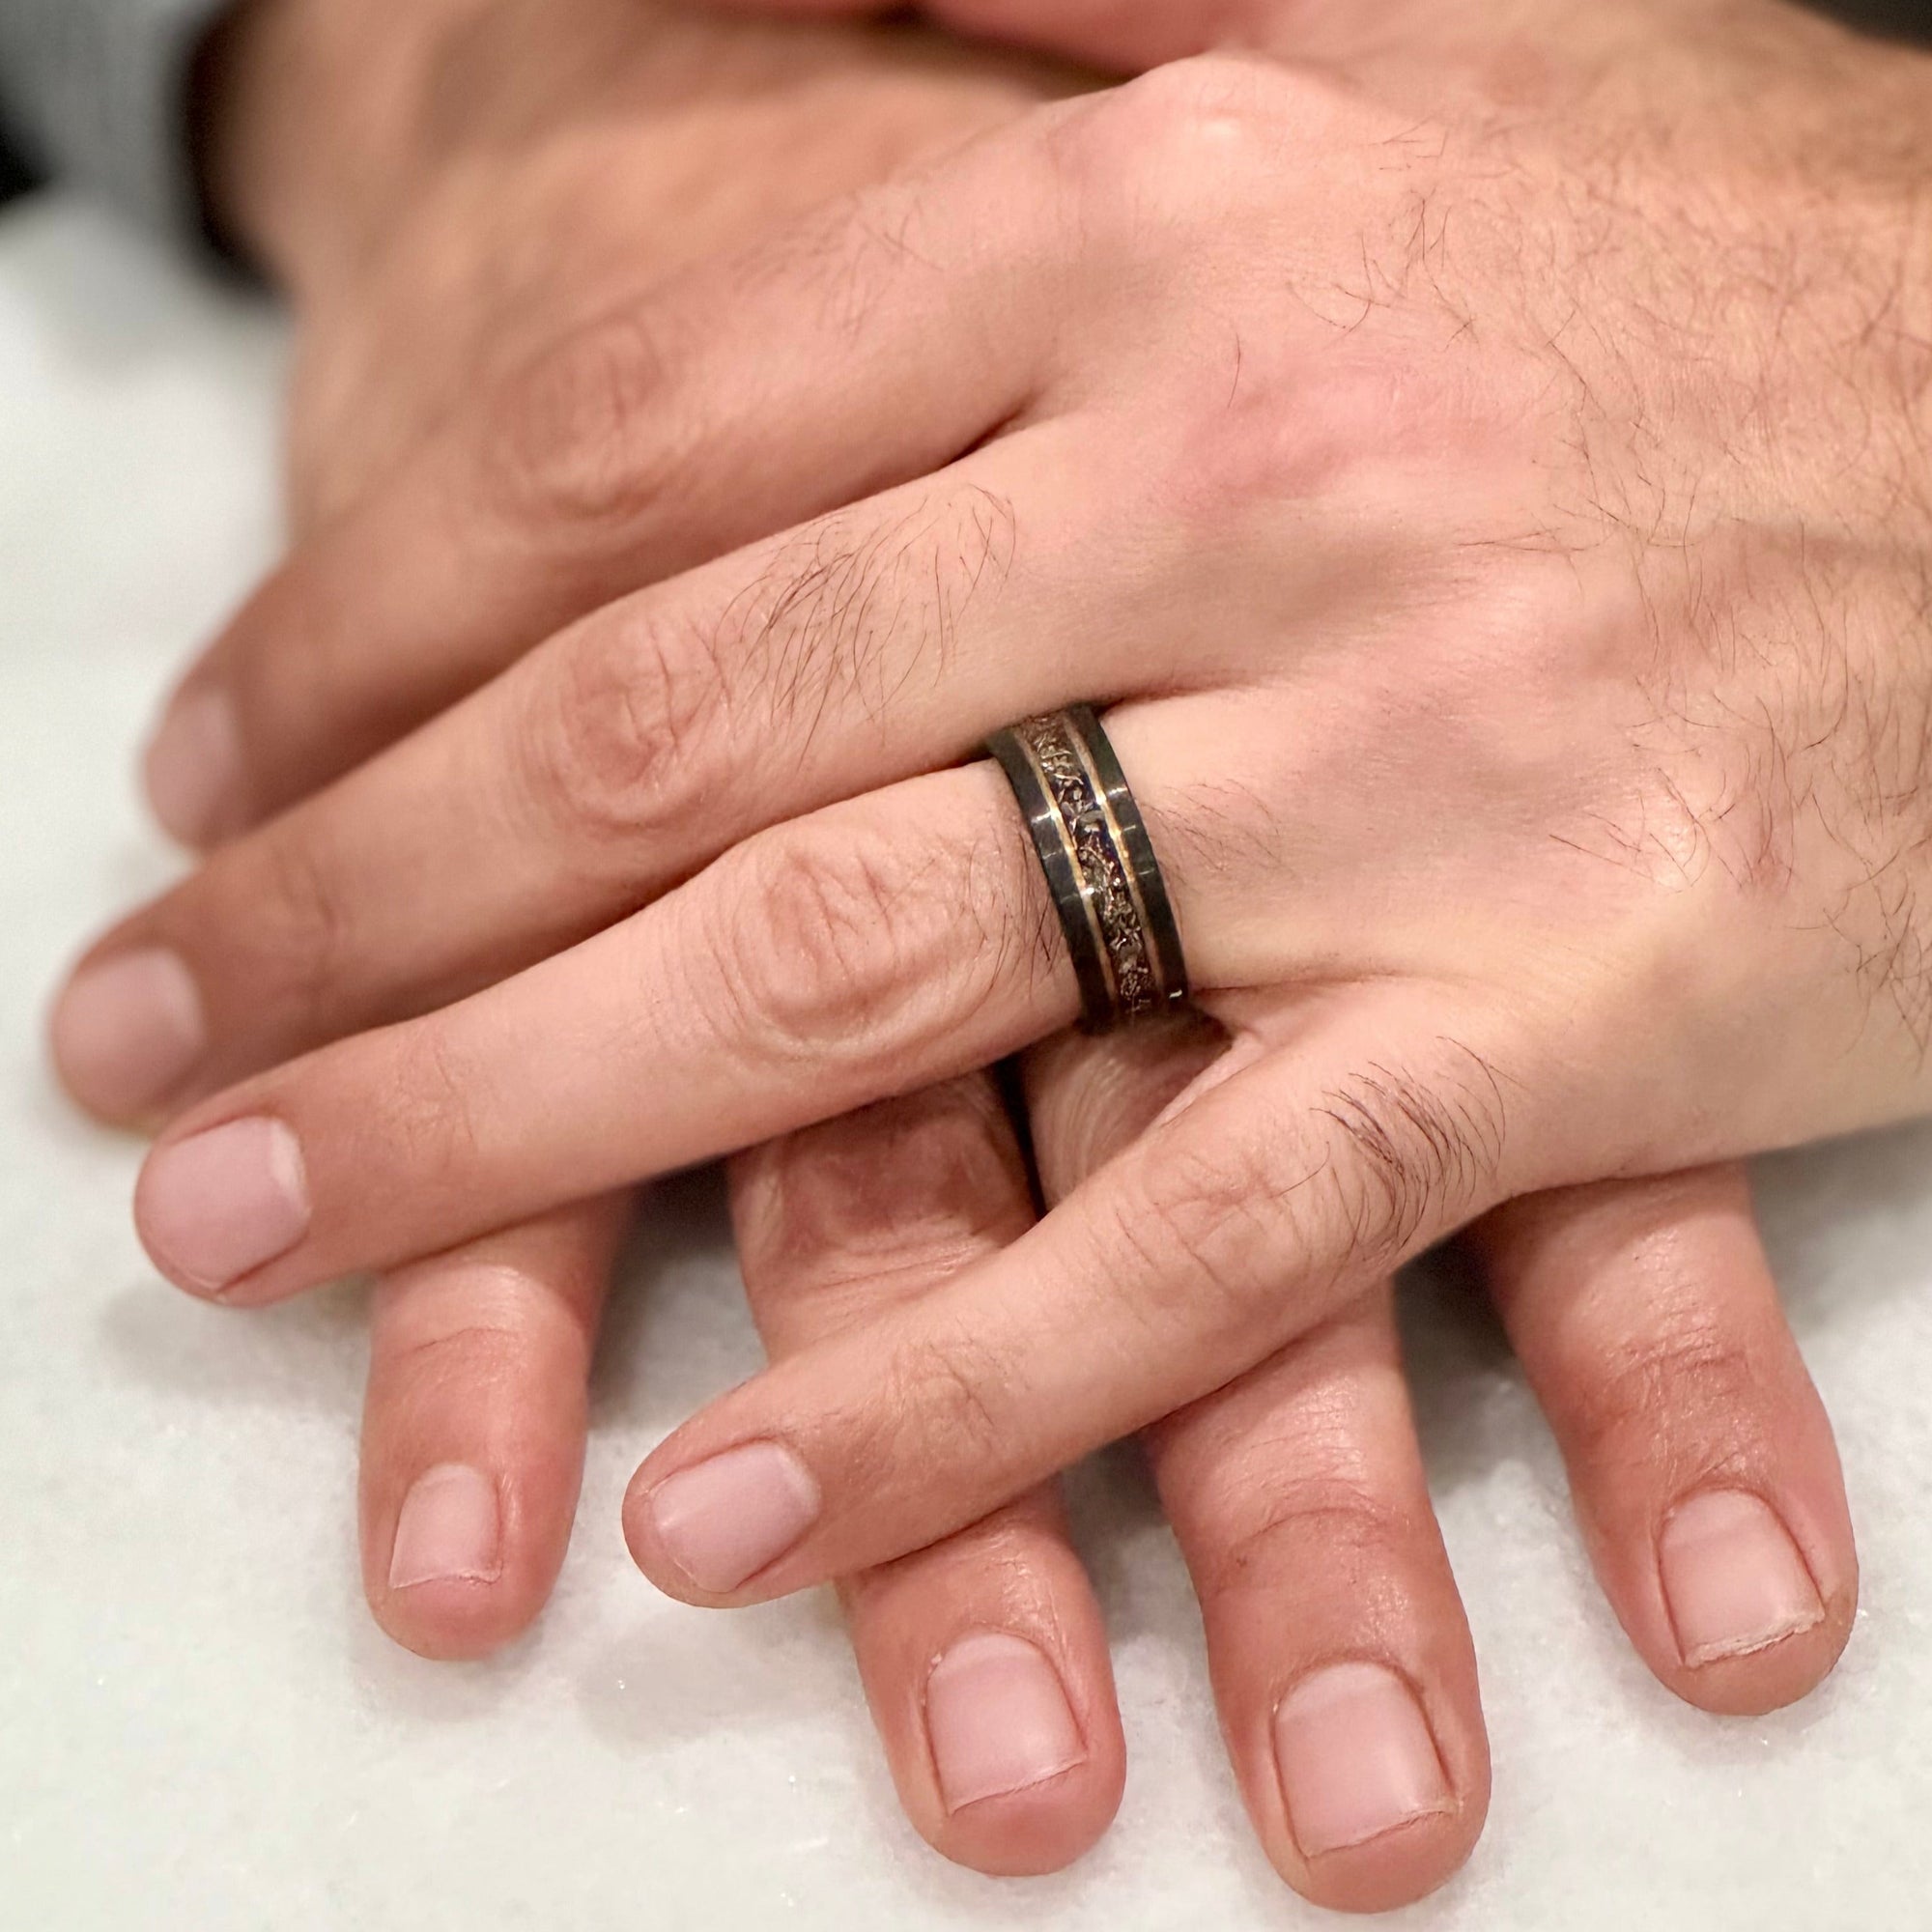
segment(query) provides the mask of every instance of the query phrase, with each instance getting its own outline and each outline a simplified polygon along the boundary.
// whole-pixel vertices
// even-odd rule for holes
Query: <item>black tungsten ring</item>
[[[1020,806],[1057,912],[1078,980],[1085,1030],[1094,1034],[1171,1012],[1184,1004],[1189,993],[1179,933],[1148,831],[1112,748],[1092,706],[1080,705],[1019,722],[989,738],[987,749],[1002,766]]]

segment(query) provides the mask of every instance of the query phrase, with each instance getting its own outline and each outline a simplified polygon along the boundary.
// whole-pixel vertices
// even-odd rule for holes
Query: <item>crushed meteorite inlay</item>
[[[1086,1026],[1096,1032],[1165,1012],[1185,1002],[1186,980],[1179,935],[1145,826],[1099,723],[1089,706],[1029,719],[997,735],[991,745],[1021,804],[1059,913],[1082,992]]]

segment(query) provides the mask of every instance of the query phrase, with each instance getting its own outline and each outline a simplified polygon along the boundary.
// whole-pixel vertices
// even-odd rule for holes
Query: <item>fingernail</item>
[[[1314,1858],[1368,1842],[1421,1816],[1452,1810],[1454,1798],[1422,1709],[1403,1678],[1380,1664],[1359,1662],[1327,1666],[1301,1680],[1281,1702],[1274,1717],[1274,1750],[1292,1828],[1304,1857]]]
[[[1010,1634],[979,1631],[956,1641],[933,1666],[926,1684],[926,1722],[940,1788],[949,1811],[1038,1784],[1085,1761],[1088,1752],[1057,1671],[1043,1653],[1031,1642]]]
[[[397,1520],[388,1581],[392,1589],[406,1589],[425,1582],[456,1579],[492,1580],[500,1575],[500,1505],[496,1484],[482,1471],[460,1463],[435,1465],[416,1480],[405,1498]]]
[[[92,1111],[114,1120],[137,1117],[154,1106],[177,1086],[207,1047],[200,995],[182,958],[168,949],[149,948],[123,954],[78,972],[61,994],[51,1020],[52,1048],[62,1076],[75,1096]]]
[[[650,1507],[657,1533],[670,1560],[699,1591],[715,1595],[728,1594],[790,1548],[817,1518],[819,1499],[816,1483],[796,1457],[778,1443],[754,1442],[723,1453],[665,1480],[651,1492]]]
[[[1660,1537],[1659,1559],[1663,1590],[1683,1661],[1690,1666],[1758,1651],[1823,1621],[1824,1607],[1812,1577],[1783,1523],[1760,1497],[1742,1491],[1717,1489],[1694,1493],[1666,1520]]]
[[[205,688],[182,694],[169,707],[145,755],[145,783],[150,806],[162,827],[185,845],[207,844],[236,825],[241,804],[242,764],[239,728],[232,701],[218,689]]]
[[[161,1149],[151,1155],[137,1186],[136,1218],[143,1238],[157,1263],[189,1285],[213,1293],[295,1246],[307,1232],[310,1211],[300,1148],[293,1132],[279,1121],[256,1117],[236,1121]]]

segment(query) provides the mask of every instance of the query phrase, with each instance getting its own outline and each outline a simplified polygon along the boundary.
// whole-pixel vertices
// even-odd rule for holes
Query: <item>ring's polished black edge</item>
[[[989,738],[988,749],[1004,770],[1021,808],[1054,902],[1079,983],[1085,1030],[1097,1033],[1174,1010],[1188,999],[1186,973],[1179,933],[1149,834],[1113,749],[1092,706],[1080,705],[1020,722]]]

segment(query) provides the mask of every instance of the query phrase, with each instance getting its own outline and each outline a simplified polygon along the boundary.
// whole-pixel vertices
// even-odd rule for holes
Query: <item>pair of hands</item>
[[[943,1850],[1002,1870],[1059,1862],[1105,1824],[1122,1761],[1097,1619],[1040,1481],[1088,1446],[1142,1425],[1202,1598],[1226,1729],[1257,1828],[1290,1881],[1327,1903],[1394,1903],[1446,1875],[1479,1830],[1487,1780],[1471,1658],[1408,1434],[1386,1312],[1389,1267],[1466,1222],[1566,1451],[1599,1572],[1646,1660],[1696,1702],[1759,1709],[1815,1682],[1844,1638],[1855,1586],[1837,1468],[1730,1171],[1613,1184],[1922,1106],[1914,1003],[1924,516],[1921,71],[1776,12],[1551,26],[1562,55],[1459,37],[1348,50],[1350,79],[1217,60],[1055,107],[736,255],[639,286],[639,203],[609,194],[613,150],[653,170],[613,57],[534,109],[398,117],[445,143],[421,188],[350,237],[242,215],[315,315],[302,545],[185,688],[153,765],[162,815],[220,852],[89,955],[56,1028],[78,1094],[119,1119],[176,1112],[142,1183],[143,1232],[177,1280],[242,1302],[483,1237],[391,1279],[378,1302],[364,1521],[372,1599],[390,1629],[430,1650],[484,1648],[532,1614],[561,1553],[582,1440],[582,1377],[615,1213],[563,1203],[791,1128],[734,1176],[748,1286],[779,1366],[681,1431],[642,1471],[626,1522],[640,1563],[680,1596],[732,1603],[843,1575],[867,1684],[911,1814]],[[1206,1007],[1232,1035],[1047,1044],[1024,1068],[1047,1218],[1037,1227],[1010,1126],[969,1070],[1065,1025],[1074,1006],[1010,805],[984,768],[944,769],[1011,716],[1081,696],[1102,698],[1165,860]],[[904,149],[945,133],[933,90],[965,89],[967,128],[1016,113],[1028,80],[920,71]],[[887,141],[809,182],[787,160],[775,204],[816,198],[900,157]],[[452,32],[473,82],[517,12],[470,6]],[[785,98],[766,80],[735,124],[780,131]],[[660,207],[668,254],[699,252],[684,203]],[[478,210],[529,223],[467,254]],[[379,412],[398,435],[326,460]],[[358,409],[384,363],[404,401]]]

